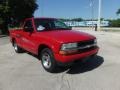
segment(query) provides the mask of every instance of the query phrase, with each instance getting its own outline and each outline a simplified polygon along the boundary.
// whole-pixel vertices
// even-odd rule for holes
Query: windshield
[[[37,29],[37,31],[50,30],[66,30],[70,29],[67,25],[60,20],[54,19],[35,19],[35,25]]]

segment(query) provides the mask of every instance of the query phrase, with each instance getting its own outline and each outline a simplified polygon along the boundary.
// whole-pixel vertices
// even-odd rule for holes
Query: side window
[[[26,21],[26,22],[24,26],[24,31],[28,32],[33,30],[32,22],[33,21],[30,20]]]
[[[47,30],[49,30],[51,27],[51,22],[48,20],[36,19],[35,21],[35,25],[38,31],[42,31],[46,29]]]
[[[59,21],[54,21],[55,27],[58,28],[62,28],[60,27],[66,28],[67,27],[66,24],[60,21],[58,22]]]
[[[53,22],[55,23],[55,26],[59,28],[59,27],[63,25],[59,22],[55,22],[57,21]]]

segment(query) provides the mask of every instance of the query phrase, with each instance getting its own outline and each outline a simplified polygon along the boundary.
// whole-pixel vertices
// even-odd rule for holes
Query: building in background
[[[84,27],[89,26],[93,26],[97,25],[98,21],[80,21],[82,22],[74,21],[65,21],[64,23],[69,26],[76,27],[80,27],[78,26]],[[106,20],[102,21],[101,20],[100,26],[105,27],[109,26],[109,21],[104,21]]]

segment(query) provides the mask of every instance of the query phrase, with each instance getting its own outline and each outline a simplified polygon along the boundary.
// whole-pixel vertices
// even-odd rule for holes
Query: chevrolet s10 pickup
[[[98,52],[99,48],[97,45],[97,41],[95,36],[82,32],[70,29],[68,26],[58,19],[52,18],[28,18],[24,20],[24,22],[19,29],[10,30],[10,40],[16,52],[19,53],[23,51],[24,50],[29,52],[38,56],[38,57],[41,61],[42,65],[46,71],[51,72],[53,72],[57,69],[55,68],[61,64],[67,64],[73,62],[77,60],[81,61],[88,57],[96,55]]]

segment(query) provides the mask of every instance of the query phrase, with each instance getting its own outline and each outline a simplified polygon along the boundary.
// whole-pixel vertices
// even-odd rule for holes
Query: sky
[[[98,1],[100,0],[37,0],[37,4],[39,5],[38,9],[35,11],[34,16],[37,17],[46,17],[63,18],[80,18],[78,17],[85,19],[90,19],[92,18],[97,19],[98,13]],[[101,13],[101,17],[107,19],[113,19],[120,18],[120,16],[117,16],[116,13],[118,9],[119,7],[120,9],[120,0],[102,0],[102,6]],[[90,2],[93,1],[93,3]]]

